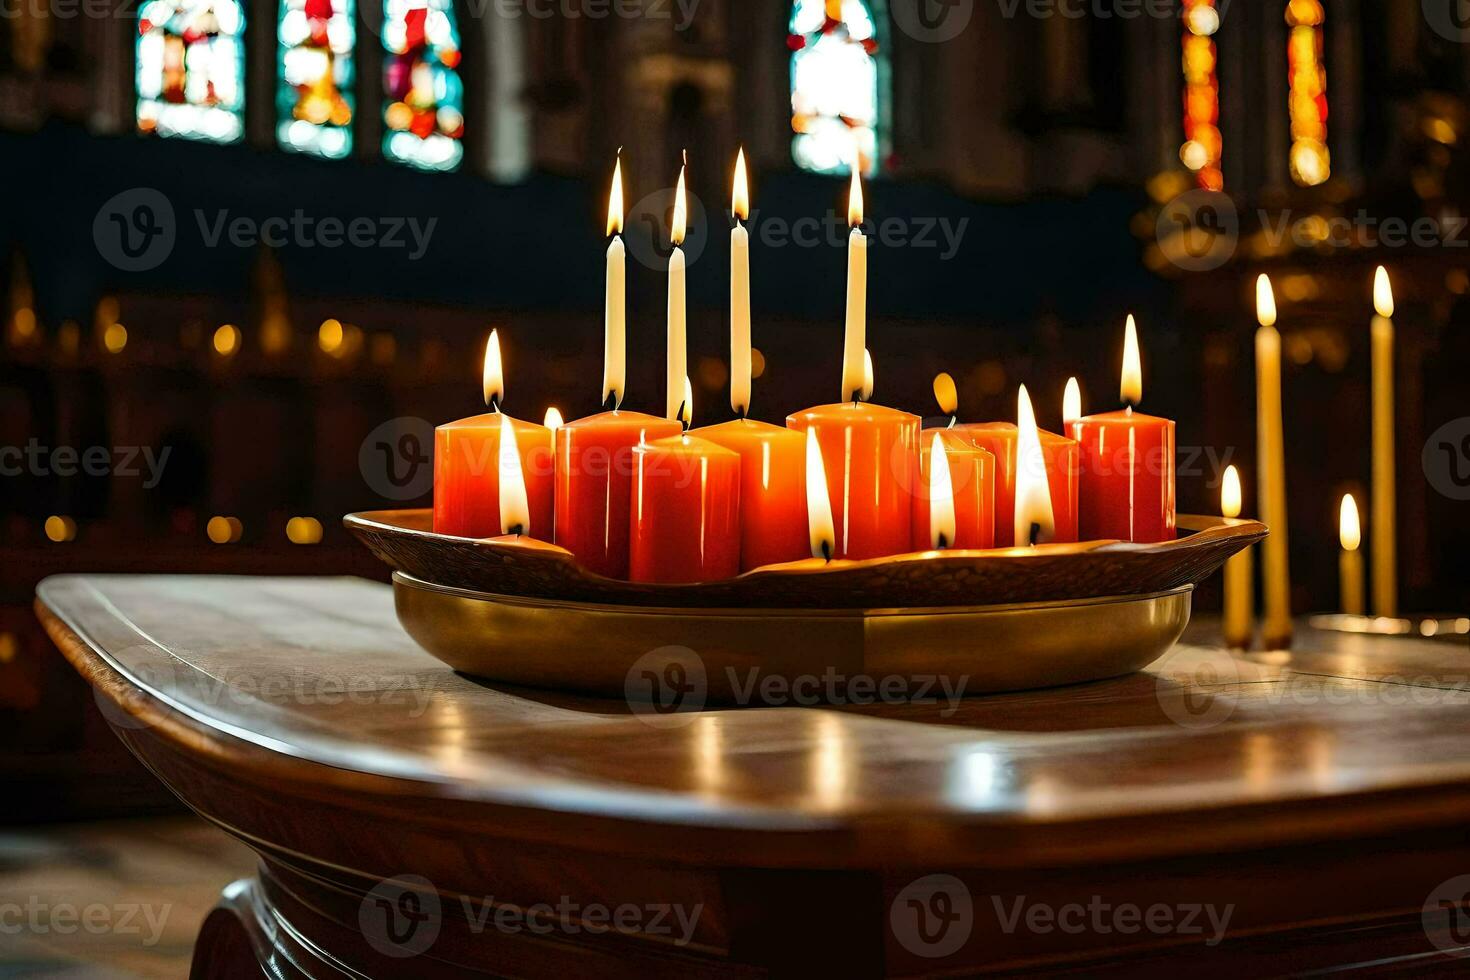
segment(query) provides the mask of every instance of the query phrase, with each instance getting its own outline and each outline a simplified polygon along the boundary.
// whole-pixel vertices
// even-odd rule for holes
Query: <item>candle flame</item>
[[[620,154],[619,152],[612,178],[609,200],[606,234],[610,237],[622,233],[624,227],[622,178],[620,166]]]
[[[692,385],[687,374],[684,379],[683,398],[677,420],[683,423],[686,429],[692,425]]]
[[[561,413],[554,405],[547,408],[544,418],[543,425],[554,434],[564,423],[564,419]]]
[[[749,213],[749,195],[746,165],[742,147],[738,150],[735,166],[732,195],[732,213],[737,219],[744,220],[748,219]]]
[[[514,429],[508,415],[502,415],[500,429],[498,481],[501,534],[529,534],[531,529],[526,487]]]
[[[1048,478],[1031,400],[1025,386],[1021,385],[1018,393],[1017,416],[1017,448],[1014,526],[1015,543],[1019,546],[1049,541],[1054,534],[1055,528]]]
[[[864,374],[862,387],[860,393],[860,400],[864,402],[870,401],[874,390],[874,371],[873,362],[870,351],[864,347],[864,357],[863,368]]]
[[[504,398],[504,391],[501,352],[497,330],[492,329],[485,350],[483,362],[482,388],[485,404],[497,410]]]
[[[1070,427],[1071,423],[1081,418],[1083,413],[1080,386],[1075,376],[1068,379],[1064,391],[1062,412],[1063,416],[1064,428]]]
[[[932,549],[941,549],[953,546],[956,530],[956,522],[951,473],[940,432],[936,431],[931,443],[929,475],[930,531],[930,545]]]
[[[830,559],[835,551],[835,536],[833,519],[823,459],[815,429],[809,428],[807,432],[806,457],[806,490],[809,527],[809,540],[812,557]]]
[[[848,213],[848,219],[850,227],[856,227],[864,221],[864,202],[859,173],[860,168],[855,161],[851,173]]]
[[[671,241],[674,246],[682,245],[686,236],[687,213],[685,167],[682,163],[676,187],[670,233]]]
[[[1258,322],[1262,327],[1275,326],[1277,319],[1277,312],[1273,289],[1269,277],[1265,274],[1260,274],[1257,280],[1256,287],[1256,314]]]
[[[1394,316],[1395,307],[1393,294],[1386,269],[1381,265],[1376,268],[1374,284],[1374,304],[1376,312],[1385,319]]]
[[[1358,508],[1354,497],[1350,494],[1345,494],[1342,499],[1340,509],[1339,538],[1342,549],[1348,551],[1356,551],[1361,543],[1361,526]]]
[[[1125,326],[1124,351],[1120,385],[1120,400],[1126,405],[1132,406],[1141,402],[1142,382],[1141,361],[1135,320],[1133,314],[1128,314]]]
[[[1242,488],[1237,468],[1233,465],[1228,465],[1224,474],[1221,492],[1221,509],[1222,515],[1228,518],[1238,518],[1242,508]]]
[[[933,379],[933,393],[942,414],[953,416],[957,410],[957,387],[951,375],[946,372],[941,372]]]

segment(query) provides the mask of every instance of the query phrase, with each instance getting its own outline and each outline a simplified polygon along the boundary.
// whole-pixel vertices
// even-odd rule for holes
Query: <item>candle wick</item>
[[[825,561],[829,563],[832,559],[832,543],[824,539],[821,544],[822,553]]]
[[[603,401],[603,408],[608,411],[616,411],[620,404],[617,393],[613,390],[609,390],[606,395]]]
[[[690,421],[686,416],[686,408],[687,402],[681,400],[677,411],[676,418],[680,423],[684,432],[689,431]]]
[[[1041,532],[1041,525],[1037,522],[1032,522],[1030,526],[1029,537],[1029,542],[1030,546],[1034,547]]]
[[[1127,415],[1131,415],[1136,404],[1137,403],[1131,399],[1125,400],[1125,412]]]
[[[524,534],[524,524],[517,523],[510,528],[506,533],[514,535],[518,537]]]
[[[954,428],[957,423],[957,416],[951,414],[947,428],[950,429]]]
[[[489,405],[493,413],[500,413],[500,395],[492,395],[490,400]]]
[[[946,535],[941,531],[938,536],[938,540],[936,546],[936,550],[943,550],[948,548],[948,541]]]
[[[740,406],[737,410],[737,418],[742,421],[746,419],[748,410],[748,406]]]

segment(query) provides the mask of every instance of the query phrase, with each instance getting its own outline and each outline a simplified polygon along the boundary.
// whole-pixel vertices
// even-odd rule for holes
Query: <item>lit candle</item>
[[[961,434],[974,445],[990,453],[994,463],[994,547],[1009,547],[1019,543],[1014,537],[1017,491],[1018,429],[1016,424],[1005,422],[957,424],[950,430]],[[1073,439],[1037,429],[1050,494],[1053,531],[1050,540],[1056,542],[1073,542],[1078,541],[1079,445]]]
[[[740,456],[720,446],[687,433],[659,439],[634,448],[635,476],[629,519],[629,577],[632,581],[673,583],[704,582],[734,577],[740,571]],[[686,390],[682,409],[692,417],[692,403]]]
[[[743,154],[737,157],[731,207],[737,223],[732,233],[731,302],[731,407],[738,418],[728,422],[695,430],[692,435],[728,449],[740,456],[740,566],[743,571],[763,565],[798,560],[808,553],[808,518],[805,501],[804,437],[797,431],[748,418],[751,401],[751,331],[749,309],[748,238],[738,221],[748,215],[748,193]]]
[[[1223,623],[1224,638],[1228,646],[1239,649],[1249,649],[1254,630],[1253,561],[1253,549],[1248,547],[1227,559],[1224,572]],[[1221,513],[1228,518],[1238,518],[1242,508],[1242,489],[1237,469],[1233,464],[1226,467],[1221,492]]]
[[[500,534],[505,535],[528,535],[532,532],[526,486],[517,444],[515,429],[507,415],[501,413],[498,468],[498,506],[500,518]]]
[[[861,394],[864,386],[864,359],[868,357],[865,345],[866,321],[867,242],[861,228],[864,204],[858,169],[855,163],[851,175],[848,218],[851,229],[849,237],[847,281],[845,337],[842,382],[839,402],[866,400]]]
[[[677,421],[619,409],[625,394],[625,352],[621,300],[622,292],[619,288],[618,316],[607,315],[602,402],[609,410],[555,428],[555,543],[571,551],[588,570],[610,577],[626,577],[628,570],[628,529],[633,469],[633,448],[646,441],[678,434],[683,428]],[[623,220],[620,178],[615,178],[609,205],[609,229],[621,229]],[[621,269],[622,242],[615,243]]]
[[[685,181],[685,166],[681,164],[672,213],[670,236],[672,245],[668,271],[667,314],[666,401],[666,418],[679,419],[684,381],[687,375],[686,308],[686,259],[681,246],[686,234],[687,212]]]
[[[1343,613],[1350,615],[1363,615],[1365,610],[1364,597],[1364,573],[1362,555],[1360,550],[1361,536],[1360,519],[1356,502],[1351,494],[1345,494],[1342,499],[1340,508],[1339,535],[1341,549],[1339,557],[1340,598]]]
[[[610,409],[616,409],[618,405],[612,394],[616,391],[619,399],[624,388],[626,349],[626,252],[621,236],[623,229],[623,195],[619,156],[616,162],[610,192],[607,225],[607,234],[611,239],[606,256],[605,330],[604,373],[601,404]]]
[[[949,427],[925,429],[922,435],[927,442],[920,460],[919,478],[913,498],[912,546],[916,551],[939,546],[935,542],[941,530],[945,531],[945,547],[976,549],[993,548],[995,539],[995,457],[987,450],[976,445],[967,433],[954,428],[958,393],[950,375],[941,372],[934,380],[934,393],[942,412],[950,417]],[[947,522],[942,526],[935,521],[936,508],[943,512]],[[935,457],[936,447],[944,451]]]
[[[815,429],[808,429],[805,438],[806,499],[808,516],[808,538],[809,552],[812,558],[830,562],[835,552],[835,527],[821,449]]]
[[[482,379],[483,396],[490,412],[441,425],[435,429],[433,526],[436,533],[476,538],[503,534],[501,508],[502,474],[511,453],[517,461],[515,473],[526,502],[522,533],[548,539],[553,535],[553,471],[550,432],[542,425],[513,419],[500,410],[504,395],[502,362],[497,330],[492,332],[486,346]],[[505,439],[507,431],[515,436],[508,445]]]
[[[1055,524],[1046,461],[1042,448],[1031,402],[1023,383],[1018,390],[1017,420],[1015,506],[1013,526],[1013,540],[1016,544],[1029,546],[1054,540]]]
[[[1069,377],[1064,389],[1062,414],[1063,418],[1063,431],[1070,431],[1072,423],[1080,419],[1083,413],[1080,387],[1076,377]]]
[[[1282,406],[1281,359],[1281,337],[1275,326],[1277,315],[1273,291],[1268,277],[1262,273],[1257,280],[1257,318],[1260,325],[1255,338],[1257,385],[1257,443],[1261,517],[1270,532],[1262,544],[1265,612],[1262,640],[1270,650],[1290,646],[1292,634],[1288,553],[1287,504]]]
[[[1372,582],[1374,615],[1391,617],[1398,616],[1398,595],[1396,565],[1396,514],[1394,406],[1394,358],[1395,330],[1393,322],[1394,300],[1385,267],[1379,266],[1375,272],[1374,301],[1376,314],[1371,324],[1372,378]]]
[[[1138,542],[1171,541],[1175,536],[1175,422],[1133,411],[1142,397],[1142,371],[1135,321],[1131,314],[1126,321],[1120,396],[1124,410],[1082,417],[1071,423],[1068,433],[1079,443],[1081,460],[1079,534],[1084,540],[1117,539]]]

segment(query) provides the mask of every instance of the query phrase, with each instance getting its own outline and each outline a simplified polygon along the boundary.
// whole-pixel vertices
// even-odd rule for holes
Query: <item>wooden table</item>
[[[1098,974],[1263,975],[1351,966],[1378,973],[1461,973],[1470,963],[1464,903],[1470,875],[1470,650],[1461,642],[1300,632],[1293,652],[1232,656],[1212,647],[1212,626],[1197,622],[1185,643],[1145,673],[1068,688],[933,703],[747,708],[653,717],[621,703],[494,687],[453,673],[416,647],[397,625],[388,586],[355,579],[63,575],[41,585],[36,608],[63,653],[98,692],[118,736],[185,802],[260,853],[258,878],[233,884],[198,938],[195,976],[238,976],[266,963],[274,975],[454,976],[962,974],[986,969]]]

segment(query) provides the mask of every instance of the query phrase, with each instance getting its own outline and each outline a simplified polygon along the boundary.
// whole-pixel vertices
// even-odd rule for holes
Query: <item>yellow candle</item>
[[[1281,339],[1276,327],[1276,306],[1269,278],[1263,274],[1257,280],[1257,318],[1260,325],[1255,338],[1257,385],[1257,443],[1261,518],[1270,531],[1262,545],[1265,605],[1263,640],[1268,649],[1289,647],[1292,636],[1288,550],[1287,504],[1282,409],[1281,363]]]
[[[626,252],[621,236],[623,229],[623,193],[619,158],[615,165],[610,194],[607,224],[607,233],[611,238],[606,257],[605,337],[604,375],[602,389],[602,402],[605,406],[611,398],[613,402],[612,409],[621,400],[625,382],[626,332]]]
[[[1342,498],[1340,510],[1339,535],[1341,549],[1339,559],[1340,597],[1342,612],[1351,615],[1362,615],[1364,611],[1364,574],[1362,557],[1360,549],[1361,533],[1358,509],[1355,500],[1350,493]]]
[[[845,335],[843,367],[843,385],[839,401],[857,401],[864,387],[864,374],[866,317],[867,243],[860,226],[863,219],[863,200],[857,165],[854,165],[851,178],[848,216],[851,227],[848,256]]]
[[[731,232],[731,265],[730,284],[731,406],[736,415],[743,418],[749,412],[751,387],[751,341],[749,235],[741,221],[748,219],[749,198],[743,147],[737,154],[732,194],[732,214],[736,222]]]
[[[1372,567],[1373,608],[1375,615],[1392,617],[1398,615],[1398,594],[1396,570],[1396,497],[1394,469],[1395,444],[1394,425],[1394,326],[1392,320],[1394,302],[1386,270],[1380,265],[1375,273],[1374,298],[1376,313],[1371,325],[1372,383]]]
[[[683,401],[687,367],[686,320],[686,259],[681,247],[686,233],[687,209],[685,194],[685,167],[681,165],[675,196],[671,226],[672,249],[669,262],[667,304],[666,413],[667,419],[681,418],[680,406]]]
[[[1246,548],[1228,559],[1224,570],[1223,635],[1228,646],[1240,649],[1249,649],[1254,631],[1253,560],[1253,548]],[[1221,501],[1222,515],[1228,518],[1239,517],[1242,507],[1242,490],[1237,468],[1232,465],[1226,469],[1222,486]]]

